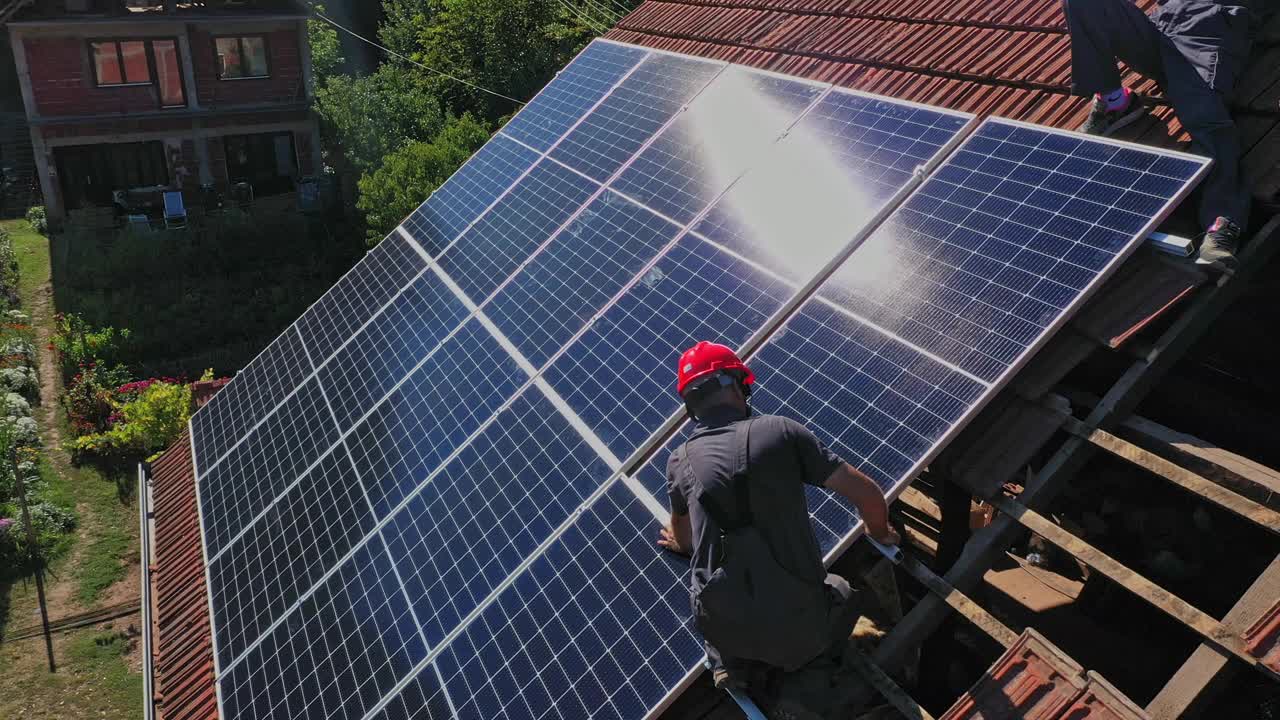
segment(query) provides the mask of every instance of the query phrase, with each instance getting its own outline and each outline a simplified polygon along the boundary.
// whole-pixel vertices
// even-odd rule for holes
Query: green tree
[[[332,75],[316,93],[316,108],[323,124],[327,149],[340,151],[351,166],[363,172],[375,171],[382,163],[384,158],[410,142],[430,139],[442,128],[444,118],[439,101],[416,75],[395,64],[383,64],[373,75],[356,78],[346,75]]]
[[[308,32],[314,78],[317,86],[321,86],[331,76],[340,72],[345,64],[337,31],[331,24],[319,19],[313,18],[308,21]],[[315,5],[313,9],[320,13],[324,13],[324,5]]]
[[[487,125],[467,114],[450,121],[431,142],[412,142],[387,157],[379,170],[364,175],[359,182],[360,197],[357,206],[365,212],[370,246],[377,243],[406,216],[414,210],[491,136]]]
[[[524,101],[541,88],[593,34],[581,25],[562,3],[552,0],[384,0],[386,17],[379,34],[386,46],[425,65],[479,86]],[[420,69],[424,84],[441,100],[446,111],[455,114],[469,112],[493,121],[517,109],[516,104],[441,75]]]

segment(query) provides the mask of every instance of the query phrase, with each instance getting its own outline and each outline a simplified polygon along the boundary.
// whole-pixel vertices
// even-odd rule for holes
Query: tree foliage
[[[469,114],[450,121],[431,142],[411,142],[387,157],[378,171],[366,175],[359,181],[360,197],[358,205],[366,214],[370,244],[374,244],[416,208],[476,150],[488,140],[490,134],[487,126]]]
[[[431,139],[442,127],[444,118],[440,103],[419,77],[394,64],[384,64],[372,75],[363,78],[337,74],[329,78],[316,94],[316,109],[322,120],[328,139],[337,145],[348,163],[362,172],[375,171],[386,157],[410,142]]]
[[[308,20],[308,34],[312,60],[313,75],[318,86],[323,85],[328,78],[340,72],[345,64],[337,31],[333,26],[322,20],[314,18]],[[313,8],[320,13],[324,13],[324,5],[317,5]]]
[[[390,48],[427,66],[521,101],[528,99],[554,75],[591,36],[565,15],[565,6],[554,0],[385,0],[386,19],[379,34]],[[424,82],[451,113],[471,112],[492,121],[517,109],[513,103],[438,74],[425,72]]]

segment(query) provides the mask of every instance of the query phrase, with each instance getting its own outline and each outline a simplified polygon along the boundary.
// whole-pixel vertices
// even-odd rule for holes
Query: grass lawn
[[[137,512],[130,478],[114,481],[92,469],[73,467],[61,445],[67,434],[56,400],[62,388],[48,343],[54,315],[48,239],[32,231],[24,220],[0,223],[11,235],[20,266],[20,293],[24,311],[31,315],[39,346],[42,405],[35,410],[46,452],[41,472],[47,484],[46,499],[75,510],[79,522],[75,533],[61,543],[45,581],[51,620],[138,597],[138,542]],[[105,626],[92,626],[55,635],[54,644],[58,673],[48,674],[42,639],[0,643],[0,718],[135,718],[141,713],[141,680],[136,653],[138,616],[123,618]],[[35,626],[39,621],[34,583],[20,580],[0,588],[0,631]]]

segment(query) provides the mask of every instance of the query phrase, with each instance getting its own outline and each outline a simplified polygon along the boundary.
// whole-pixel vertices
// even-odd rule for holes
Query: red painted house
[[[169,0],[35,0],[7,24],[43,194],[51,219],[81,208],[104,207],[171,189],[182,190],[189,206],[203,187],[223,188],[247,182],[256,197],[294,191],[297,179],[320,171],[318,130],[310,109],[312,79],[305,12],[288,0],[210,0],[198,3]]]

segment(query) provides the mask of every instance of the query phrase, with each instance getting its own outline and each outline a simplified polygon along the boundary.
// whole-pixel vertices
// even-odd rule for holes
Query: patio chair
[[[164,220],[166,229],[172,229],[185,228],[187,224],[187,212],[181,191],[167,191],[163,193],[164,209]]]

